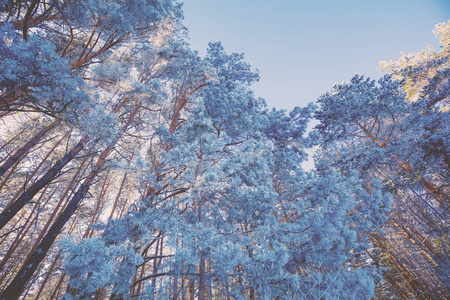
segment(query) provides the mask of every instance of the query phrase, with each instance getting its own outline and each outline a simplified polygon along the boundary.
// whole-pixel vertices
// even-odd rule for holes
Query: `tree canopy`
[[[396,296],[421,299],[436,299],[448,296],[448,184],[450,160],[448,94],[449,22],[435,27],[443,50],[422,52],[383,65],[388,74],[376,82],[359,75],[320,96],[316,103],[289,111],[268,108],[264,100],[255,96],[251,87],[260,77],[240,53],[228,53],[221,42],[210,42],[205,57],[190,49],[180,2],[169,0],[105,1],[90,0],[70,1],[26,0],[0,3],[0,127],[0,299],[258,299],[366,299]],[[307,149],[315,149],[315,170],[303,170]],[[314,118],[321,123],[309,131],[308,123]]]

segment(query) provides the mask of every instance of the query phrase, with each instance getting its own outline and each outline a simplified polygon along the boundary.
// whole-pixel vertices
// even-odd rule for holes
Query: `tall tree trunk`
[[[48,251],[62,230],[64,226],[75,213],[77,210],[79,205],[87,193],[90,187],[106,161],[106,158],[113,150],[120,137],[117,137],[100,155],[95,165],[83,183],[72,198],[66,208],[54,223],[35,251],[31,255],[23,264],[18,273],[10,284],[0,295],[0,300],[18,299],[27,283],[36,271],[40,263],[45,257]],[[135,109],[127,123],[123,126],[122,131],[125,132],[133,121],[138,109]]]
[[[43,188],[48,184],[59,174],[63,167],[69,163],[84,147],[86,142],[88,141],[88,137],[84,137],[76,146],[59,161],[44,175],[38,180],[19,197],[16,201],[9,206],[5,208],[3,212],[0,215],[0,229],[2,229],[30,200]]]
[[[122,191],[124,187],[127,177],[128,171],[126,171],[123,178],[119,189],[116,197],[112,208],[109,217],[109,219],[112,219],[115,212],[117,208],[118,204],[118,202],[122,193]]]
[[[109,146],[100,156],[96,164],[75,194],[63,212],[51,227],[37,248],[25,262],[11,283],[0,295],[0,299],[4,300],[17,299],[21,294],[25,286],[37,269],[40,263],[45,257],[48,251],[62,230],[65,225],[76,211],[81,201],[87,193],[90,186],[106,160],[106,156],[112,152],[113,147]]]
[[[30,175],[26,177],[25,183],[23,185],[23,190],[25,190],[27,185],[32,182],[32,184],[36,181],[34,178],[37,173],[40,172],[40,169],[52,154],[55,150],[70,133],[70,131],[69,131],[57,142],[52,147]],[[19,164],[16,162],[13,166],[13,167],[9,173],[4,179],[0,186],[0,190],[8,181],[11,175],[13,175],[15,170],[18,166]],[[23,192],[20,188],[13,197],[8,203],[6,207],[10,206],[21,194]],[[20,161],[24,158],[24,155],[17,160]]]
[[[198,300],[205,300],[206,285],[205,284],[205,262],[203,258],[200,258],[199,269],[199,283]]]
[[[24,145],[20,148],[0,166],[0,176],[1,176],[11,167],[33,147],[49,132],[56,127],[57,127],[60,122],[60,120],[59,119],[54,121],[50,124],[44,127]]]
[[[22,129],[14,136],[7,141],[0,147],[0,151],[2,151],[4,149],[14,141],[18,139],[18,137],[27,129]],[[0,159],[0,163],[1,162],[5,161],[7,157],[4,157]]]
[[[58,299],[60,297],[58,296],[61,292],[61,287],[63,283],[65,280],[66,275],[67,274],[63,273],[58,281],[58,282],[52,293],[50,297],[50,300]]]
[[[17,249],[19,245],[23,240],[23,239],[34,224],[30,221],[34,218],[34,213],[37,208],[36,204],[32,210],[25,222],[26,225],[22,226],[22,228],[18,233],[16,237],[12,243],[11,244],[8,250],[4,255],[0,263],[0,270],[2,270],[3,271],[5,266],[14,253],[21,253],[17,251]],[[1,278],[0,282],[2,282]]]
[[[39,298],[44,289],[45,286],[48,281],[49,280],[53,270],[56,266],[57,262],[58,262],[61,255],[60,251],[53,260],[53,261],[44,278],[40,285],[39,289],[34,299],[34,300],[38,300],[41,298]]]
[[[100,193],[97,199],[97,203],[90,222],[83,237],[84,238],[92,237],[94,231],[91,227],[98,222],[99,218],[103,211],[105,203],[105,196],[111,181],[109,177],[110,173],[108,172],[105,177],[102,185]]]
[[[75,181],[86,171],[87,167],[85,169],[84,166],[89,156],[87,154],[75,174],[72,178],[70,184],[66,188],[63,193],[60,197],[60,199],[57,204],[53,209],[52,207],[52,212],[40,233],[29,253],[26,259],[30,258],[31,253],[33,253],[37,247],[55,218],[59,211],[60,213],[60,208],[65,206],[66,200],[65,202],[66,197],[71,190],[75,190],[78,184],[79,183]]]

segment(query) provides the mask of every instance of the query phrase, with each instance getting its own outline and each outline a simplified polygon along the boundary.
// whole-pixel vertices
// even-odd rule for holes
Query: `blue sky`
[[[185,24],[189,28],[192,48],[204,53],[210,40],[220,40],[229,52],[245,52],[245,60],[260,71],[261,81],[253,87],[256,95],[265,98],[269,106],[288,109],[315,101],[321,93],[330,90],[334,83],[348,80],[356,73],[365,75],[375,79],[383,75],[377,69],[379,62],[396,59],[400,52],[408,53],[419,51],[432,44],[437,50],[438,43],[433,34],[434,24],[450,20],[450,0],[277,0],[186,0],[184,4]]]

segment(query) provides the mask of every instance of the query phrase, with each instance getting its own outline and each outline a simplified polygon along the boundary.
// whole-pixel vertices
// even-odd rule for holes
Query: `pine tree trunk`
[[[19,245],[23,240],[23,239],[34,224],[31,221],[34,216],[34,213],[38,206],[34,206],[26,221],[25,220],[25,224],[29,224],[26,226],[24,225],[17,235],[13,242],[11,244],[8,250],[4,255],[0,263],[0,270],[3,270],[8,261],[12,256],[15,253],[21,253],[17,251],[16,251]]]
[[[60,290],[61,292],[61,287],[65,279],[66,275],[67,274],[63,273],[58,281],[58,283],[54,289],[50,297],[50,300],[55,300],[59,298]]]
[[[4,300],[17,299],[21,294],[25,286],[36,271],[40,263],[45,257],[48,251],[62,230],[64,226],[74,214],[77,210],[79,205],[87,193],[94,180],[98,174],[101,168],[104,164],[108,155],[114,150],[114,146],[118,142],[119,138],[118,136],[116,140],[101,153],[95,165],[83,183],[72,198],[65,209],[51,227],[36,249],[23,264],[18,273],[10,284],[0,295],[0,300]],[[66,159],[68,160],[65,164],[72,159],[73,159],[74,155],[80,151],[88,140],[86,136],[82,141],[69,152],[57,165],[61,163],[69,154],[73,154]],[[125,132],[132,121],[138,110],[135,110],[131,115],[129,120],[122,129]],[[53,170],[56,166],[48,172],[48,173]],[[51,178],[45,183],[47,184]],[[35,184],[39,183],[40,179]],[[26,201],[22,206],[25,205]],[[63,167],[61,166],[59,170]]]
[[[56,127],[57,127],[60,122],[60,120],[55,120],[54,122],[47,126],[43,128],[32,138],[23,146],[20,148],[0,166],[0,176],[1,176],[11,167],[33,147],[49,132]]]
[[[193,280],[192,283],[191,281],[188,287],[189,299],[190,300],[195,300],[195,284]]]
[[[2,151],[4,149],[14,141],[17,140],[20,135],[23,134],[24,131],[26,131],[26,129],[22,129],[22,130],[17,133],[17,134],[7,141],[0,147],[0,151]],[[0,159],[0,162],[2,162],[6,160],[6,157],[4,157]]]
[[[203,258],[200,259],[199,272],[199,283],[198,300],[205,300],[205,293],[206,289],[205,282],[205,263]]]
[[[2,229],[23,207],[43,188],[47,185],[59,174],[63,167],[69,163],[75,156],[78,153],[83,149],[85,144],[89,140],[85,136],[76,146],[59,161],[43,176],[37,181],[20,196],[16,201],[6,208],[4,210],[0,215],[0,229]]]
[[[43,280],[40,284],[39,290],[38,291],[34,299],[34,300],[38,300],[41,298],[39,298],[44,289],[44,288],[46,284],[50,278],[53,270],[55,268],[58,261],[61,255],[60,251],[53,260],[53,261],[46,274]]]
[[[30,184],[28,183],[34,184],[36,180],[34,178],[40,169],[60,144],[70,133],[71,132],[67,132],[51,149],[45,156],[31,174],[30,176],[27,176],[26,180],[23,186],[23,190]],[[15,163],[13,167],[9,173],[5,178],[0,186],[0,190],[8,181],[10,176],[14,174],[15,169],[18,167],[18,163]],[[8,203],[5,207],[9,207],[12,203],[14,203],[18,197],[23,193],[22,189],[19,189],[14,196]],[[18,159],[20,161],[25,157],[22,157]]]
[[[60,233],[65,225],[76,211],[80,203],[87,193],[90,186],[106,160],[105,161],[107,155],[112,152],[113,147],[109,146],[100,156],[96,164],[75,194],[63,212],[51,227],[37,248],[32,254],[24,263],[18,273],[10,284],[0,295],[0,299],[3,300],[17,299],[21,294],[25,286],[37,269],[40,263],[45,257],[48,251]]]
[[[109,217],[109,219],[113,219],[113,216],[117,208],[118,202],[122,193],[122,191],[124,187],[127,177],[128,172],[126,171],[123,178],[119,189],[116,197],[112,208]]]
[[[85,156],[74,176],[72,177],[71,181],[64,191],[59,200],[56,206],[52,208],[52,212],[44,226],[30,251],[29,255],[27,256],[27,260],[31,254],[37,247],[55,218],[55,217],[62,209],[60,210],[61,206],[63,209],[67,201],[65,201],[66,197],[71,190],[75,190],[78,184],[74,182],[80,177],[80,172],[82,174],[86,171],[87,167],[85,169],[84,166],[89,156]]]

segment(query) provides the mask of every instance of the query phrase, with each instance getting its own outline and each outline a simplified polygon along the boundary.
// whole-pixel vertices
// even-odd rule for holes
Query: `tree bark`
[[[48,125],[44,127],[32,138],[23,146],[20,148],[0,166],[0,176],[1,176],[11,167],[23,156],[33,147],[49,132],[56,127],[60,122],[60,120],[55,120],[55,121]]]
[[[77,210],[81,202],[84,198],[106,160],[106,158],[113,150],[120,137],[117,137],[116,140],[101,153],[95,165],[86,178],[83,183],[69,202],[67,206],[51,227],[36,249],[23,264],[17,275],[9,285],[0,295],[0,300],[8,300],[17,299],[21,294],[26,285],[38,268],[39,264],[45,257],[48,251],[53,244],[65,225]],[[122,131],[125,132],[133,120],[138,110],[136,109],[132,114],[127,123],[123,126]],[[88,140],[86,136],[86,141]]]
[[[0,229],[2,229],[23,207],[43,188],[48,184],[59,174],[63,167],[69,163],[75,156],[78,153],[84,148],[85,144],[89,139],[85,136],[76,146],[59,161],[44,175],[37,181],[19,197],[16,201],[6,208],[4,210],[0,215]]]
[[[18,299],[27,283],[31,278],[37,269],[40,263],[45,257],[48,251],[62,230],[65,225],[76,211],[81,201],[85,196],[90,186],[93,182],[100,169],[103,165],[108,154],[114,149],[110,145],[100,156],[96,164],[75,194],[63,212],[51,227],[48,232],[32,255],[24,262],[18,273],[8,287],[0,295],[0,300],[7,300]]]

